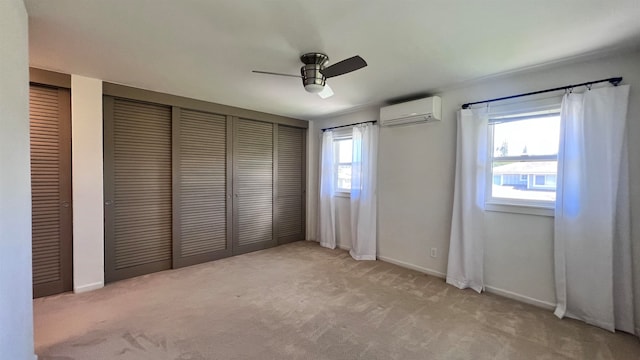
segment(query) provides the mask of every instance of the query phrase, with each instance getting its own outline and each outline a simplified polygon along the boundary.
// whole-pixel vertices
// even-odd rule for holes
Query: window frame
[[[495,160],[516,162],[557,161],[559,155],[529,155],[494,157],[494,124],[512,121],[518,121],[545,116],[560,116],[561,97],[554,97],[545,99],[523,102],[517,102],[491,108],[488,114],[488,128],[485,185],[485,210],[490,211],[547,216],[554,216],[555,201],[533,200],[493,197],[493,164]],[[528,116],[516,116],[520,114],[527,114],[539,112]],[[509,116],[506,120],[503,116]],[[531,179],[535,182],[535,176]]]
[[[347,163],[346,162],[340,163],[339,160],[339,147],[338,142],[343,141],[352,140],[352,134],[350,130],[349,132],[343,131],[335,131],[333,140],[334,146],[334,184],[336,184],[334,191],[334,196],[345,197],[350,197],[351,189],[339,188],[338,185],[338,169],[340,165],[347,165],[352,166],[352,161]]]

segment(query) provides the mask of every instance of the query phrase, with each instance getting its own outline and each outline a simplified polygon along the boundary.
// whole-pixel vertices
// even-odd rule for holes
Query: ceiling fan
[[[339,62],[325,68],[325,66],[329,60],[327,54],[317,53],[307,53],[299,57],[304,64],[300,69],[301,75],[296,75],[262,71],[253,70],[254,73],[301,78],[306,91],[312,93],[316,93],[323,99],[333,96],[333,92],[326,82],[326,79],[346,74],[367,66],[367,64],[364,59],[357,55]]]

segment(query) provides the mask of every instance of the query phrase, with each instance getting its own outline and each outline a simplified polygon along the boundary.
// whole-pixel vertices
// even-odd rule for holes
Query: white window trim
[[[556,216],[555,215],[555,209],[546,207],[537,207],[530,205],[523,205],[500,203],[485,203],[485,211],[496,212],[512,213],[521,214],[552,217]]]
[[[334,167],[335,176],[334,180],[336,187],[334,194],[334,196],[339,197],[350,198],[350,190],[339,188],[337,187],[338,179],[337,169],[340,164],[348,164],[346,163],[339,163],[338,160],[339,153],[335,150]],[[346,129],[342,129],[334,132],[334,147],[337,141],[346,140],[352,140],[352,135],[351,128]],[[351,165],[353,163],[347,163]]]
[[[496,198],[492,197],[493,183],[493,174],[492,167],[494,159],[494,131],[490,124],[488,128],[487,149],[487,162],[485,178],[485,211],[501,212],[553,217],[555,214],[555,201],[549,201],[527,200]],[[543,110],[551,111],[560,108],[561,98],[556,97],[527,102],[507,104],[506,106],[499,107],[494,111],[490,111],[489,118],[504,115],[532,112]],[[500,160],[515,161],[557,161],[557,155],[539,156],[526,156],[519,156],[499,157]]]

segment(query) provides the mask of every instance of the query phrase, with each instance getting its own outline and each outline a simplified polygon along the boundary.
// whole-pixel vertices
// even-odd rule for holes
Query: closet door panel
[[[30,137],[31,159],[32,215],[32,269],[34,297],[46,296],[72,290],[72,219],[71,196],[71,139],[70,116],[70,90],[30,85]]]
[[[231,190],[230,147],[228,136],[231,120],[225,116],[196,111],[174,108],[173,114],[174,156],[174,238],[173,259],[174,267],[180,267],[212,260],[231,255],[231,208],[230,200]]]
[[[274,192],[274,124],[244,119],[236,119],[234,129],[234,254],[244,253],[275,246],[277,242],[274,236],[274,216],[273,212],[274,204],[273,198]]]
[[[172,254],[172,198],[171,107],[105,97],[105,229],[106,233],[105,246],[105,281],[114,281],[171,268]]]
[[[282,126],[278,126],[277,173],[277,236],[279,244],[305,239],[305,178],[304,174],[305,168],[305,133],[304,129]]]

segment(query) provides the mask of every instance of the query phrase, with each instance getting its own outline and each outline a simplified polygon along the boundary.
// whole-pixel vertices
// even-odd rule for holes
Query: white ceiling
[[[640,45],[640,1],[636,0],[356,0],[199,0],[112,0],[106,1],[50,0],[25,0],[30,19],[30,66],[88,76],[148,89],[303,119],[312,119],[347,110],[503,72],[561,60],[590,52]],[[328,80],[336,95],[325,100],[304,91],[300,79],[252,74],[252,69],[298,74],[300,66],[299,55],[314,51],[326,52],[333,62],[358,54],[370,64],[362,70]]]

